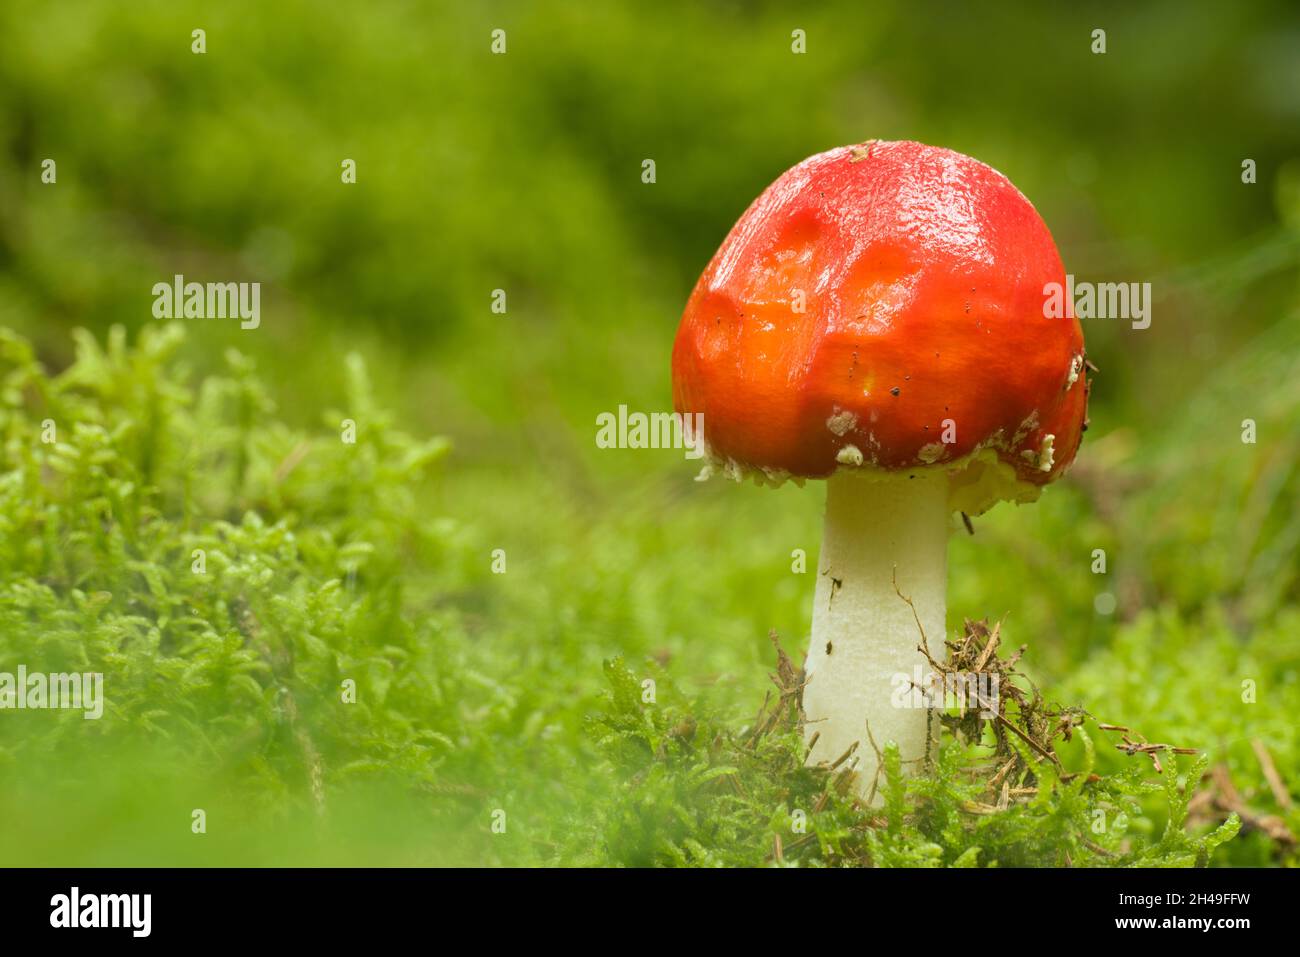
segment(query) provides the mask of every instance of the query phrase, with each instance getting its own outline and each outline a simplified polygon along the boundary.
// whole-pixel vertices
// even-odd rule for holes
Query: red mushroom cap
[[[1064,269],[1050,233],[1028,200],[999,172],[963,154],[911,142],[872,142],[814,155],[781,175],[739,219],[698,281],[682,317],[673,352],[674,404],[679,413],[701,413],[709,456],[732,472],[771,477],[826,477],[841,466],[893,471],[941,467],[953,474],[952,506],[976,515],[1000,499],[1031,500],[1071,462],[1081,439],[1087,393],[1082,332],[1068,303],[1064,319],[1045,315],[1047,283],[1065,284]]]

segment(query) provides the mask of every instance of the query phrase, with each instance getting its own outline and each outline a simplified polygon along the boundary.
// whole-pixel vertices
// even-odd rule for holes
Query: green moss
[[[649,705],[635,676],[618,660],[607,662],[608,708],[595,724],[600,742],[623,783],[623,792],[597,818],[590,840],[599,850],[594,861],[632,866],[760,866],[776,862],[809,866],[859,865],[885,867],[1202,866],[1241,826],[1235,814],[1217,828],[1186,829],[1188,802],[1209,761],[1202,755],[1180,779],[1176,757],[1167,756],[1162,779],[1148,766],[1130,764],[1106,775],[1098,774],[1092,740],[1081,718],[1068,735],[1080,748],[1079,766],[1068,770],[1042,758],[1014,736],[998,750],[991,727],[966,746],[946,734],[932,769],[927,775],[904,776],[895,744],[885,745],[879,806],[868,808],[856,799],[843,770],[803,767],[796,673],[782,654],[776,682],[783,692],[776,707],[739,732],[715,716],[696,713],[675,691]],[[1002,804],[989,804],[990,756],[997,752],[996,766],[1010,753],[1018,768],[1005,780],[1019,790]],[[1161,815],[1166,823],[1157,841],[1149,837]],[[1015,718],[1028,729],[1032,719],[1022,712]]]
[[[107,709],[99,722],[73,712],[9,711],[0,717],[0,834],[11,860],[39,863],[429,863],[663,866],[1100,866],[1294,863],[1294,846],[1275,838],[1300,824],[1265,781],[1261,745],[1285,783],[1300,764],[1293,714],[1300,708],[1293,612],[1241,632],[1214,606],[1142,613],[1066,670],[1037,673],[1007,717],[1057,754],[1059,766],[1015,736],[969,720],[952,722],[931,774],[904,779],[888,746],[879,807],[854,801],[845,769],[805,768],[798,722],[798,665],[779,652],[773,692],[754,715],[768,663],[754,642],[752,588],[767,566],[739,543],[707,540],[719,508],[705,496],[697,510],[679,508],[673,531],[646,516],[671,507],[651,485],[639,508],[594,521],[544,484],[519,501],[469,473],[451,506],[438,487],[457,478],[446,440],[409,436],[373,398],[362,361],[343,356],[338,387],[311,430],[287,426],[251,360],[231,351],[224,373],[196,379],[186,372],[181,326],[146,329],[133,347],[117,329],[101,344],[79,333],[74,361],[49,375],[21,338],[0,334],[0,669],[103,672]],[[1100,721],[1137,728],[1128,738],[1199,749],[1196,759],[1134,749]],[[674,550],[682,537],[727,555],[701,584],[698,554]],[[1005,792],[988,789],[993,767],[1011,761]],[[775,610],[805,606],[796,587],[771,600]],[[510,573],[493,574],[490,554],[508,544]],[[208,835],[190,831],[194,808],[208,812]],[[778,555],[786,531],[761,513]],[[1016,630],[1032,651],[1059,644]],[[737,500],[785,492],[726,489]],[[1092,527],[1071,534],[1081,555]],[[1234,782],[1236,803],[1222,799],[1223,780]]]

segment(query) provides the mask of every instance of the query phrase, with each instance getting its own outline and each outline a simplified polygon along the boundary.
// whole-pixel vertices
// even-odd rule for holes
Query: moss
[[[1001,631],[973,621],[948,646],[943,668],[997,670],[1003,678],[1000,719],[950,712],[931,774],[905,777],[887,745],[879,808],[854,801],[847,767],[805,767],[796,661],[778,649],[774,689],[751,719],[744,716],[765,666],[744,644],[758,559],[736,551],[732,581],[701,580],[695,557],[675,557],[679,537],[702,543],[717,514],[677,512],[678,530],[645,519],[666,507],[654,497],[616,521],[596,523],[539,490],[519,504],[470,475],[454,519],[437,507],[450,444],[407,434],[374,399],[361,360],[343,356],[338,385],[314,429],[288,426],[250,359],[231,351],[222,373],[196,379],[187,374],[180,326],[146,329],[133,346],[115,329],[103,343],[79,333],[74,361],[50,375],[18,336],[0,333],[0,668],[103,672],[108,703],[99,722],[71,712],[7,712],[0,721],[0,837],[13,861],[56,864],[239,863],[583,864],[637,866],[1095,866],[1295,863],[1296,812],[1285,790],[1300,761],[1294,613],[1258,623],[1243,637],[1233,609],[1168,607],[1134,616],[1070,669],[1027,674],[1037,648],[1060,652],[1060,635],[1021,634],[1032,653],[1002,651]],[[480,528],[500,509],[514,524],[508,575],[494,575],[487,557],[503,540]],[[193,810],[204,809],[214,841],[197,839],[190,827]],[[1096,530],[1060,526],[1077,550]],[[796,587],[780,603],[804,606]]]
[[[767,865],[917,867],[1019,866],[1187,866],[1207,864],[1217,848],[1237,834],[1241,821],[1234,813],[1216,827],[1186,828],[1189,801],[1207,768],[1208,758],[1200,755],[1180,778],[1177,757],[1169,757],[1159,774],[1152,765],[1130,763],[1104,775],[1097,771],[1092,735],[1105,730],[1082,709],[1058,709],[1046,720],[1041,699],[1005,695],[1000,711],[1021,735],[1000,733],[996,721],[952,713],[932,768],[924,775],[904,775],[896,745],[885,744],[880,807],[867,807],[855,798],[847,767],[805,767],[801,715],[802,675],[778,646],[777,699],[750,725],[736,732],[717,717],[698,713],[675,691],[649,705],[635,676],[618,660],[607,662],[608,708],[592,726],[625,787],[618,800],[598,817],[591,836],[599,862],[636,866],[758,866]],[[1081,744],[1078,767],[1067,768],[1054,748],[1058,738]],[[1160,816],[1166,822],[1157,840],[1150,837]],[[990,671],[1007,667],[995,658]],[[954,653],[948,663],[965,663]]]

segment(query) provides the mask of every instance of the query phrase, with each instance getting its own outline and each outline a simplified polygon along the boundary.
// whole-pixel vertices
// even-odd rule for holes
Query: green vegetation
[[[122,4],[87,0],[0,11],[0,669],[103,672],[106,713],[0,710],[0,864],[962,865],[1297,865],[1300,778],[1300,126],[1282,90],[1295,87],[1295,33],[1277,29],[1285,4],[1167,5],[1108,13],[1109,53],[1088,53],[1091,15],[1049,8],[1017,18],[846,3],[798,17],[773,6],[500,5]],[[973,154],[1006,172],[1037,205],[1078,277],[1154,283],[1153,325],[1084,324],[1097,375],[1088,434],[1075,469],[1031,508],[999,507],[951,539],[949,637],[989,618],[1041,696],[1009,717],[1056,749],[1058,768],[1012,732],[998,760],[1015,762],[1005,808],[988,786],[992,729],[947,738],[931,778],[881,780],[881,809],[854,808],[836,772],[804,768],[791,686],[809,626],[812,576],[791,570],[796,548],[815,569],[821,489],[699,483],[681,452],[596,449],[596,414],[618,408],[665,410],[672,332],[691,283],[736,216],[774,175],[812,151],[872,137],[922,139]],[[262,326],[219,320],[155,321],[150,289],[178,272],[196,280],[262,282]],[[1199,753],[1142,752],[1102,728]],[[493,57],[488,33],[508,29],[509,53]],[[792,28],[807,30],[809,53],[790,54]],[[357,184],[339,182],[341,159],[357,159]],[[207,29],[208,53],[189,52],[193,28]],[[1241,183],[1242,158],[1257,160],[1259,183]],[[643,158],[657,159],[657,183],[640,182]],[[57,159],[57,184],[40,182],[44,158]],[[507,313],[490,311],[492,290],[507,291]],[[774,656],[773,629],[794,663]]]
[[[1,731],[7,845],[63,860],[260,860],[648,864],[759,864],[779,853],[782,861],[895,865],[1197,863],[1237,829],[1237,816],[1211,836],[1189,836],[1181,825],[1210,756],[1204,755],[1180,778],[1168,754],[1161,786],[1141,756],[1098,754],[1081,714],[1059,769],[1013,738],[1001,748],[1017,767],[1005,780],[1028,796],[989,806],[987,775],[966,773],[989,755],[991,729],[947,741],[934,776],[903,783],[893,754],[880,820],[846,799],[842,775],[802,767],[795,666],[782,656],[777,704],[749,723],[711,699],[675,687],[672,667],[605,662],[605,703],[595,699],[596,652],[582,647],[598,604],[616,619],[642,581],[637,562],[609,563],[601,584],[616,600],[552,591],[497,598],[461,523],[425,512],[418,497],[448,444],[405,436],[374,403],[362,362],[347,358],[337,410],[310,433],[284,427],[248,359],[231,351],[226,374],[191,383],[172,367],[184,333],[179,324],[145,332],[134,350],[115,329],[105,348],[80,333],[75,363],[55,378],[44,375],[25,340],[4,337],[4,468],[0,505],[3,658],[57,671],[102,671],[109,694],[102,722],[85,722],[79,712],[7,712]],[[1178,744],[1204,748],[1244,780],[1261,776],[1248,737],[1266,739],[1284,768],[1297,762],[1294,616],[1256,634],[1249,650],[1208,612],[1194,628],[1172,613],[1142,615],[1064,684],[1088,709],[1104,707]],[[103,798],[145,845],[84,847],[105,812]],[[219,841],[188,835],[189,801],[212,816]],[[1260,831],[1241,853],[1265,861],[1276,851]],[[1256,704],[1242,703],[1240,675],[1263,684]],[[1048,718],[1022,705],[1015,723],[1032,731]],[[662,585],[670,594],[692,574],[685,562]],[[490,832],[491,813],[506,810],[506,834]],[[608,531],[594,541],[597,556],[616,543]]]

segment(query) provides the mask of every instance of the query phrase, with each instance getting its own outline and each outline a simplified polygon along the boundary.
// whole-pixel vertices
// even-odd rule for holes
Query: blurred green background
[[[75,327],[103,341],[115,324],[133,341],[152,320],[152,284],[172,278],[262,282],[261,328],[191,319],[177,356],[194,382],[225,369],[229,347],[250,359],[267,393],[254,414],[298,430],[331,429],[352,409],[344,356],[363,357],[376,404],[404,434],[452,442],[433,477],[414,485],[406,517],[438,539],[385,565],[403,589],[390,625],[422,650],[445,699],[411,698],[403,718],[427,736],[416,768],[375,769],[359,782],[330,777],[369,746],[322,743],[331,825],[323,838],[305,782],[281,767],[150,758],[150,734],[98,729],[95,748],[76,744],[73,725],[52,744],[0,716],[0,860],[18,863],[642,863],[601,845],[601,811],[621,789],[582,730],[604,687],[600,662],[621,654],[635,671],[650,660],[690,696],[741,724],[761,702],[770,668],[769,628],[802,651],[810,618],[811,576],[791,573],[791,550],[819,547],[821,490],[693,483],[696,467],[674,451],[600,451],[593,441],[599,412],[670,408],[669,356],[677,321],[693,282],[739,213],[784,168],[828,147],[871,139],[915,139],[971,154],[1005,173],[1037,207],[1079,279],[1153,283],[1152,327],[1084,321],[1095,376],[1090,429],[1073,472],[1031,508],[999,507],[950,547],[950,619],[1004,615],[1011,644],[1030,643],[1029,667],[1061,697],[1161,740],[1207,749],[1262,811],[1283,814],[1249,743],[1263,738],[1293,793],[1300,787],[1300,612],[1300,17],[1291,2],[1048,5],[1012,10],[914,1],[790,8],[775,3],[206,3],[7,2],[0,9],[0,325],[26,337],[51,373],[73,363]],[[45,624],[25,605],[0,636],[0,668],[40,657]],[[1223,862],[1268,864],[1281,854],[1263,834],[1244,834]],[[92,566],[76,584],[130,604],[144,583],[96,584]],[[189,834],[190,807],[217,808],[206,844]],[[1,593],[34,575],[15,558]],[[509,833],[491,834],[489,812],[510,809]],[[253,501],[234,488],[225,507],[236,517]],[[237,706],[214,691],[204,720]],[[1242,678],[1259,682],[1258,703],[1241,703]],[[57,184],[40,182],[43,159],[57,161]],[[493,549],[506,551],[508,573],[491,574]],[[1095,548],[1107,549],[1107,574],[1091,573]],[[73,584],[46,578],[55,606]],[[356,160],[357,183],[340,182],[342,160]],[[1240,441],[1245,418],[1258,422],[1257,444]],[[506,30],[507,53],[491,53],[492,30]],[[206,30],[207,53],[190,52],[195,28]],[[806,31],[806,54],[791,52],[792,30]],[[506,314],[491,311],[493,290],[506,290]],[[1117,597],[1113,614],[1096,610],[1100,592]],[[1242,183],[1243,160],[1256,162],[1258,182]],[[1106,30],[1106,53],[1091,52],[1095,28]],[[642,183],[642,160],[655,160],[656,182]],[[330,698],[323,682],[299,694]]]

